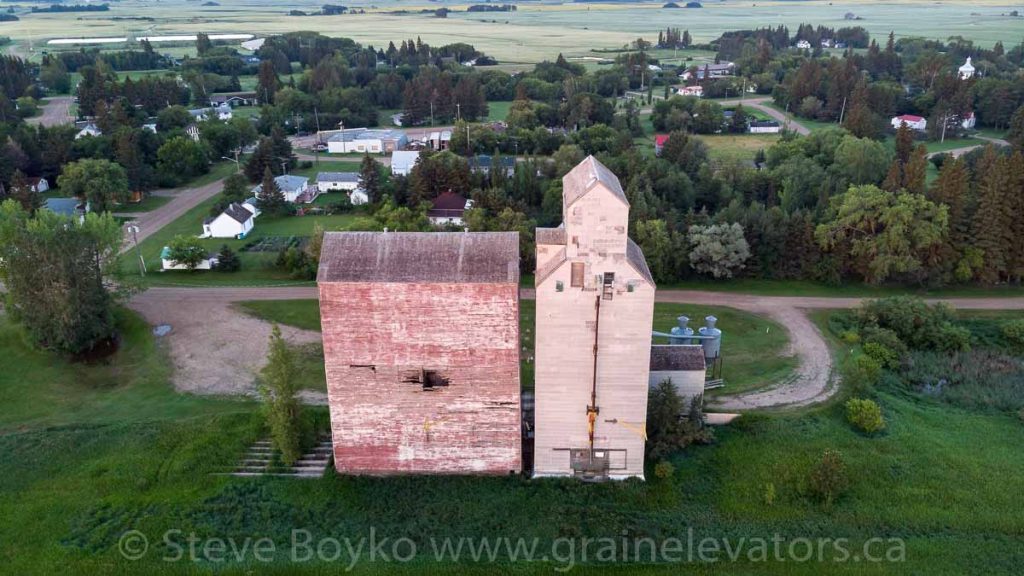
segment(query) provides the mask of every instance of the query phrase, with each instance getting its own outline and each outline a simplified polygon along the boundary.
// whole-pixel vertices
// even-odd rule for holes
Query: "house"
[[[470,170],[477,173],[489,173],[495,161],[493,157],[489,155],[478,155],[470,158],[469,163]],[[506,176],[510,176],[514,175],[516,162],[514,157],[508,156],[501,156],[498,160],[501,164],[503,171]]]
[[[391,170],[392,174],[397,175],[408,176],[411,172],[415,164],[419,157],[419,151],[396,151],[392,154],[391,161]]]
[[[696,76],[697,80],[705,80],[705,72],[709,80],[734,75],[735,64],[731,62],[722,62],[720,63],[710,63],[702,65],[696,65]],[[692,78],[691,70],[687,69],[678,76],[684,81],[688,81]]]
[[[149,119],[144,123],[142,124],[142,128],[151,132],[155,134],[158,132],[157,125],[157,121],[154,119]]]
[[[317,174],[316,188],[319,193],[334,192],[339,191],[346,192],[352,205],[362,205],[368,203],[369,199],[366,191],[360,188],[360,175],[356,173],[332,172],[322,172]]]
[[[210,95],[210,106],[217,108],[224,106],[234,107],[241,106],[254,106],[258,104],[258,100],[256,92],[232,92],[228,93],[221,93]]]
[[[519,241],[517,232],[402,233],[398,232],[326,232],[317,277],[334,461],[338,473],[366,475],[424,474],[473,474],[506,475],[522,469],[522,423],[520,414]]]
[[[426,143],[431,146],[435,150],[446,150],[449,148],[452,135],[451,131],[447,130],[441,131],[434,131],[429,134],[426,139]]]
[[[460,194],[449,191],[441,194],[432,201],[432,206],[427,213],[428,218],[433,225],[440,226],[450,224],[459,226],[464,224],[463,217],[465,210],[472,207],[472,200],[468,200]]]
[[[392,114],[390,118],[393,125],[401,127],[403,124],[404,113],[400,112],[398,113]]]
[[[561,476],[594,479],[644,478],[644,454],[648,388],[651,362],[651,338],[656,287],[640,247],[628,237],[629,203],[617,177],[591,155],[563,177],[563,224],[557,228],[538,228],[536,232],[535,434],[534,455],[534,477]]]
[[[77,217],[80,221],[84,220],[85,215],[89,210],[89,204],[76,198],[63,198],[55,197],[45,199],[43,207],[50,211],[63,216],[73,217]]]
[[[164,246],[161,252],[161,256],[162,270],[189,270],[188,266],[182,264],[170,259],[170,247]],[[194,270],[210,270],[218,264],[218,259],[216,255],[210,254],[200,261]]]
[[[200,130],[196,123],[190,123],[185,129],[186,135],[195,142],[199,142],[201,137]]]
[[[662,70],[663,69],[659,66],[654,64],[649,64],[647,67],[648,71],[657,72],[661,72]]]
[[[820,40],[820,46],[823,48],[830,48],[834,45],[831,39],[826,39],[824,38]]]
[[[323,193],[339,191],[351,191],[359,187],[360,177],[359,173],[345,172],[318,172],[316,179],[316,186],[319,192]]]
[[[751,121],[749,124],[748,132],[754,134],[776,134],[782,131],[781,125],[775,121]]]
[[[665,144],[669,139],[669,135],[665,134],[660,134],[655,136],[654,144],[655,154],[660,155],[663,148]]]
[[[46,178],[38,177],[27,177],[27,183],[31,191],[37,193],[42,193],[46,192],[50,189],[49,184]]]
[[[404,132],[398,130],[354,128],[336,131],[330,134],[327,139],[328,153],[389,153],[404,147],[408,140]]]
[[[976,124],[976,117],[973,111],[966,114],[961,122],[962,128],[969,130],[975,128]]]
[[[215,217],[211,217],[204,220],[202,238],[244,238],[254,227],[254,220],[257,214],[255,205],[248,203],[231,203],[222,213]]]
[[[230,105],[222,104],[216,107],[201,108],[188,110],[189,113],[195,121],[205,121],[215,116],[220,120],[224,121],[229,120],[234,116]]]
[[[919,131],[925,131],[927,127],[927,120],[920,116],[906,114],[891,118],[891,125],[894,129],[898,129],[904,122],[911,129]]]
[[[802,39],[795,44],[797,49],[806,50],[811,49],[812,45],[809,41]]]
[[[975,68],[972,63],[972,57],[967,57],[966,61],[958,70],[958,78],[965,80],[973,77],[975,73]]]
[[[699,98],[703,97],[703,87],[699,85],[693,86],[679,86],[675,88],[677,95],[686,96],[693,96]]]
[[[309,178],[285,174],[275,177],[274,180],[278,188],[282,193],[286,201],[292,203],[309,203],[313,201],[320,192],[316,187],[309,188]],[[253,196],[259,197],[262,190],[262,184],[259,184],[252,189]]]
[[[97,136],[101,136],[102,132],[94,123],[88,123],[78,131],[73,139],[77,140],[84,137]]]

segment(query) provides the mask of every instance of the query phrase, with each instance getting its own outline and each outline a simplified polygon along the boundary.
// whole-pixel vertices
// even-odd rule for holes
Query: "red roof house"
[[[659,156],[665,144],[669,140],[669,135],[660,134],[655,136],[655,154]]]

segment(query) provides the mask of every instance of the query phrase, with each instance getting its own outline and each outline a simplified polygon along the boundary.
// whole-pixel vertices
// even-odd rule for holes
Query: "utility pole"
[[[460,103],[456,103],[457,113],[457,121],[461,121],[461,105]],[[468,126],[467,128],[467,135],[468,133]]]
[[[847,97],[844,97],[841,109],[841,113],[839,118],[839,122],[840,126],[843,122],[845,113],[845,108],[847,101]]]
[[[432,128],[434,125],[434,103],[432,99],[430,102],[430,124]]]
[[[140,272],[140,276],[144,277],[146,269],[144,260],[142,256],[137,237],[137,233],[139,230],[138,224],[132,223],[128,225],[128,231],[132,234],[137,256],[139,260]]]

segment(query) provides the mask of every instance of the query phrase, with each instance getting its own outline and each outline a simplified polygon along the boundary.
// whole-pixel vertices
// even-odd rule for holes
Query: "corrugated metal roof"
[[[651,347],[650,360],[650,371],[702,371],[706,369],[705,359],[702,346],[697,345],[655,345]]]
[[[579,164],[563,177],[564,206],[568,207],[588,192],[598,183],[602,184],[606,187],[628,207],[629,203],[618,179],[614,173],[592,156],[588,156],[584,161]]]
[[[519,241],[517,232],[330,232],[325,234],[318,275],[318,282],[462,283],[519,283]]]

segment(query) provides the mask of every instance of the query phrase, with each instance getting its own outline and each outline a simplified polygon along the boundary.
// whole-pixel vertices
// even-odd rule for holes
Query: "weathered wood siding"
[[[521,435],[519,361],[518,286],[514,283],[425,283],[321,282],[320,303],[328,390],[336,469],[343,474],[452,473],[506,474],[521,469]],[[421,369],[434,372],[448,384],[426,391],[421,384],[409,382]]]

